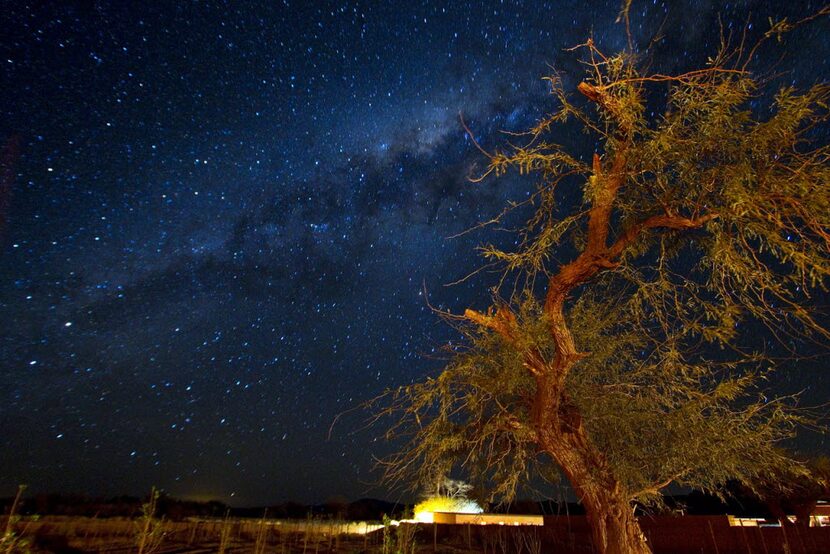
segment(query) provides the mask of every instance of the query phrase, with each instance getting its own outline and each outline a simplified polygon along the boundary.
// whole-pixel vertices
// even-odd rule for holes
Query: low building
[[[542,515],[535,515],[499,514],[475,513],[435,512],[428,512],[425,516],[431,515],[429,523],[447,524],[498,525],[510,525],[514,526],[531,525],[541,526],[545,523]],[[419,518],[419,521],[426,521]]]

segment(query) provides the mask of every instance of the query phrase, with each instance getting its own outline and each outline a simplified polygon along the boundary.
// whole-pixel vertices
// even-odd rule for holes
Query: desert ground
[[[442,525],[387,522],[349,522],[332,519],[308,518],[304,520],[246,519],[192,519],[185,521],[166,521],[162,519],[96,518],[69,516],[22,517],[12,523],[3,541],[3,552],[106,553],[172,554],[178,553],[331,554],[362,553],[366,554],[479,553],[491,554],[593,553],[586,522],[582,517],[547,517],[544,526]],[[830,528],[735,527],[729,525],[726,515],[644,518],[640,522],[655,554],[818,554],[830,551]]]

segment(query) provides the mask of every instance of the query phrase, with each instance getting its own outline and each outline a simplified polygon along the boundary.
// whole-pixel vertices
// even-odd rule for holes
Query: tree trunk
[[[651,550],[635,516],[632,507],[626,498],[613,494],[614,491],[597,490],[595,495],[588,495],[582,499],[591,528],[596,552],[603,554],[651,554]],[[594,501],[588,501],[588,496],[596,498],[595,505],[591,505]]]
[[[810,528],[811,516],[817,503],[808,501],[795,506],[794,513],[796,520],[796,526],[803,528]]]
[[[789,518],[786,510],[781,502],[777,499],[767,499],[766,505],[772,516],[784,527],[791,527],[795,525]]]
[[[546,432],[543,442],[544,448],[557,462],[563,470],[585,510],[592,534],[595,551],[599,554],[651,554],[651,550],[633,512],[633,508],[619,483],[614,478],[601,454],[587,441],[583,427],[580,425],[566,434],[561,434]]]
[[[595,550],[598,554],[651,554],[624,488],[618,480],[604,455],[590,441],[578,406],[573,403],[565,390],[565,377],[573,366],[583,355],[577,351],[563,312],[564,293],[548,293],[546,311],[558,354],[552,365],[545,364],[540,356],[527,356],[526,365],[536,378],[536,389],[531,412],[538,443],[556,462],[563,471],[585,509],[593,538]]]
[[[607,459],[590,440],[579,409],[564,390],[562,380],[550,379],[550,375],[563,375],[568,365],[578,358],[578,353],[571,356],[559,354],[560,365],[546,366],[529,358],[527,364],[537,377],[537,387],[532,410],[532,415],[538,443],[556,462],[564,473],[585,510],[592,533],[595,551],[599,554],[651,554],[651,550],[640,528],[625,488],[616,477]],[[567,327],[563,326],[559,329],[570,339]]]

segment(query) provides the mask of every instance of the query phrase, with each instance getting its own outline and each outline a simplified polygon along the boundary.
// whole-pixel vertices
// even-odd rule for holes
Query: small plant
[[[231,528],[229,518],[229,510],[227,510],[225,516],[220,533],[218,552],[220,554],[224,554],[227,550],[230,543]]]
[[[462,481],[443,478],[438,482],[433,491],[414,507],[414,518],[419,521],[432,522],[432,513],[437,512],[472,513],[482,513],[482,508],[467,496],[472,487]]]
[[[264,554],[267,544],[267,529],[266,525],[267,509],[265,509],[263,516],[259,523],[257,531],[254,549],[254,554]]]
[[[393,520],[388,516],[383,514],[383,535],[382,554],[414,554],[416,547],[415,535],[417,530],[417,526],[410,523],[400,523]]]
[[[402,523],[397,526],[395,530],[395,554],[415,554],[416,542],[415,537],[417,530],[417,526],[411,523]]]
[[[158,551],[164,536],[164,530],[163,519],[156,518],[157,505],[160,492],[153,486],[148,502],[142,505],[142,515],[139,521],[139,526],[137,536],[137,540],[138,554],[151,554]]]
[[[6,554],[10,554],[16,552],[29,552],[29,541],[19,536],[15,531],[15,526],[20,518],[16,514],[21,498],[26,486],[22,484],[18,486],[18,490],[7,518],[2,537],[0,537],[0,551]]]
[[[394,540],[391,527],[392,527],[392,521],[390,517],[385,514],[383,516],[383,541],[382,550],[383,554],[393,554],[394,550]]]
[[[306,517],[306,524],[304,528],[303,545],[303,554],[305,554],[307,549],[308,545],[309,538],[312,531],[313,521],[311,512],[309,512]]]
[[[541,554],[542,550],[542,545],[541,538],[537,529],[535,527],[527,530],[521,534],[524,540],[524,545],[529,554]]]

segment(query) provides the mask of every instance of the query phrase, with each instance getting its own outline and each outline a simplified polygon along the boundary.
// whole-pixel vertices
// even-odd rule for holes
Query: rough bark
[[[569,406],[561,411],[559,416],[550,419],[545,429],[540,429],[539,441],[544,450],[554,458],[566,475],[586,511],[596,551],[602,554],[651,554],[650,549],[635,517],[628,497],[600,452],[590,444],[575,407]]]
[[[551,456],[562,469],[586,511],[596,551],[602,554],[649,554],[651,551],[634,515],[628,495],[616,478],[606,459],[589,440],[578,407],[571,402],[564,388],[564,377],[581,355],[575,350],[569,329],[563,316],[560,321],[552,323],[562,353],[550,367],[533,367],[532,372],[536,376],[537,386],[532,415],[538,442],[542,449]],[[529,359],[526,365],[535,366],[533,359]]]
[[[583,503],[591,527],[594,546],[596,551],[603,554],[651,554],[651,550],[627,499],[622,498],[618,495],[599,487],[593,491],[583,493]]]

